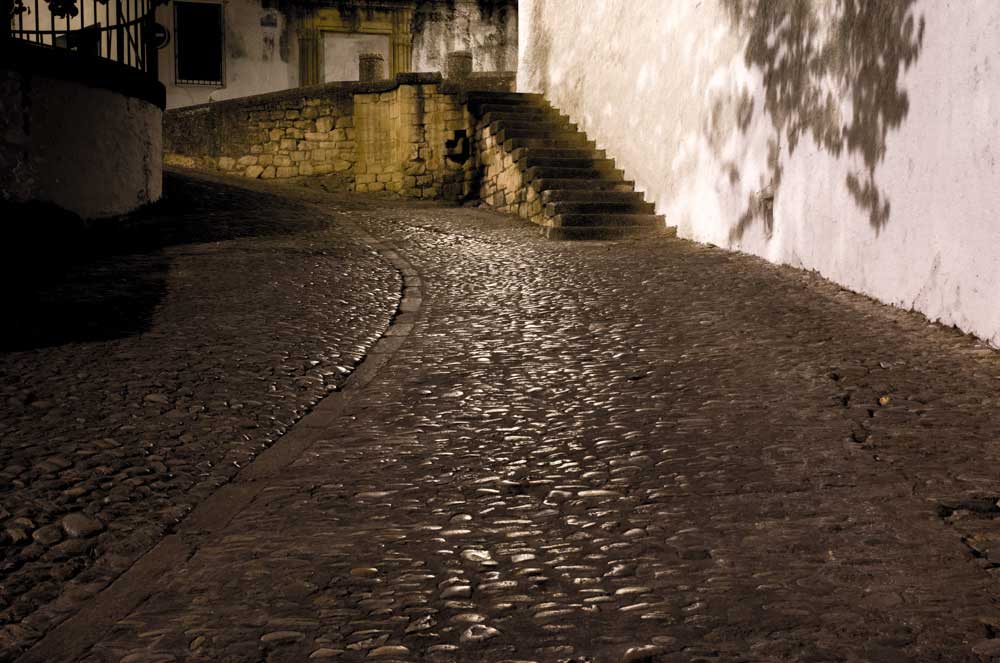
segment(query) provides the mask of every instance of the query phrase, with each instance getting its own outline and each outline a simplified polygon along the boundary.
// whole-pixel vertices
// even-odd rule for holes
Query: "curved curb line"
[[[375,250],[403,276],[402,297],[387,329],[349,376],[340,391],[329,394],[272,445],[195,508],[180,524],[174,533],[168,534],[109,585],[86,603],[74,614],[51,630],[17,659],[15,663],[50,663],[54,661],[75,661],[86,653],[119,621],[123,619],[164,586],[174,570],[189,560],[203,544],[217,535],[298,457],[318,440],[325,438],[328,428],[355,401],[411,333],[422,306],[422,285],[417,270],[389,243],[378,239],[350,220],[339,216],[338,221],[351,226],[363,242]],[[320,207],[311,205],[325,215]]]

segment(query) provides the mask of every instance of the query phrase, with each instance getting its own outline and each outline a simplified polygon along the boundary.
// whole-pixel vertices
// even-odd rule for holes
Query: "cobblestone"
[[[368,347],[386,327],[399,299],[400,276],[340,224],[290,200],[167,176],[168,201],[107,240],[112,245],[67,265],[49,264],[53,271],[13,283],[0,358],[0,516],[3,526],[0,578],[0,660],[6,660],[108,583],[200,501],[295,422],[310,405],[341,384]]]
[[[413,329],[352,407],[254,501],[80,659],[88,663],[134,660],[269,661],[331,660],[600,662],[677,661],[990,661],[998,628],[996,539],[1000,361],[993,351],[911,314],[878,305],[809,274],[673,239],[577,244],[543,242],[526,223],[484,212],[288,190],[289,204],[319,205],[334,218],[343,215],[393,243],[419,272],[420,304]],[[38,527],[11,518],[7,528],[27,532]]]

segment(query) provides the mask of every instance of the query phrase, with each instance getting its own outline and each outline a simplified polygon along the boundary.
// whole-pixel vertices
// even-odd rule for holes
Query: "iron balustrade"
[[[154,39],[155,7],[166,0],[0,0],[1,17],[5,14],[9,15],[9,29],[0,33],[0,37],[18,39],[43,47],[67,49],[84,55],[112,60],[144,72],[155,78],[157,74],[157,45]]]

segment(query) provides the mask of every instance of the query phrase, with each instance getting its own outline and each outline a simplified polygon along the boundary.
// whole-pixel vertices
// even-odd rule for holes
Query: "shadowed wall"
[[[769,260],[815,270],[844,286],[957,326],[1000,346],[1000,223],[1000,190],[996,189],[1000,87],[995,34],[1000,26],[1000,5],[986,0],[953,3],[913,0],[866,2],[859,0],[706,0],[699,2],[648,0],[521,0],[518,90],[545,93],[623,167],[682,236],[763,256]]]

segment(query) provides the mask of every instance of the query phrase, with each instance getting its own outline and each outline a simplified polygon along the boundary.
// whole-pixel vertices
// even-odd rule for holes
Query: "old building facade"
[[[159,77],[166,87],[168,109],[289,89],[313,84],[359,80],[358,57],[363,52],[383,55],[385,79],[398,73],[443,71],[447,54],[454,51],[471,51],[476,71],[513,71],[517,64],[517,0],[344,0],[329,2],[302,0],[176,0],[158,9],[157,18],[168,38],[161,51]]]

